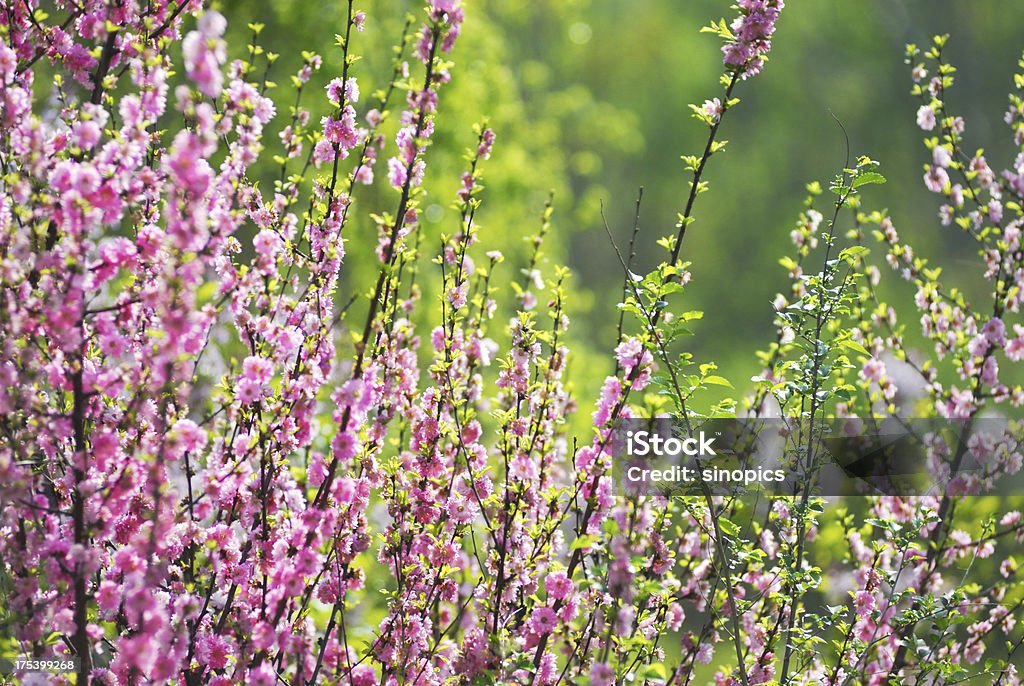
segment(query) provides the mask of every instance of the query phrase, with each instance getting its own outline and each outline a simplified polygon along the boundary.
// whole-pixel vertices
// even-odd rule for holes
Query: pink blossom
[[[317,166],[333,161],[335,157],[335,152],[332,143],[326,139],[321,139],[315,145],[313,153],[313,163]]]
[[[593,664],[590,670],[590,682],[592,686],[612,686],[615,684],[616,674],[614,669],[606,663],[597,662]]]
[[[269,382],[273,374],[273,365],[271,361],[266,358],[255,356],[247,356],[243,362],[243,367],[242,378],[249,379],[261,384]]]
[[[949,183],[949,179],[948,175],[944,169],[933,165],[929,167],[924,177],[926,187],[933,193],[942,193],[944,189]]]
[[[249,378],[243,378],[238,383],[236,390],[236,396],[243,405],[249,405],[257,401],[262,397],[263,391],[261,384]]]
[[[397,189],[401,189],[405,185],[407,178],[407,170],[405,164],[398,158],[393,157],[388,160],[388,180],[391,186]]]
[[[213,178],[213,173],[203,154],[203,144],[197,136],[186,131],[181,131],[176,137],[167,162],[168,171],[182,187],[197,195],[201,195],[206,192]]]
[[[495,134],[493,130],[489,128],[482,132],[478,146],[477,153],[478,157],[485,160],[490,158],[495,138]]]
[[[283,247],[283,241],[277,233],[268,229],[263,229],[254,239],[253,244],[257,253],[263,257],[269,259],[274,259]]]
[[[324,129],[324,138],[328,141],[339,146],[340,150],[347,151],[356,145],[358,139],[355,127],[354,118],[350,112],[346,112],[340,120],[329,117],[325,117],[322,121]]]
[[[877,382],[881,382],[886,373],[886,367],[883,361],[874,357],[870,357],[864,364],[860,372],[861,378]]]
[[[557,627],[558,623],[557,617],[554,611],[549,607],[539,607],[533,611],[530,620],[530,626],[532,631],[539,635],[547,634],[553,631]]]
[[[998,364],[995,358],[990,356],[985,361],[982,367],[980,378],[981,382],[987,386],[994,387],[998,385],[998,381],[999,369]]]
[[[714,123],[718,122],[723,111],[723,107],[719,98],[715,98],[710,100],[706,100],[702,105],[701,110],[705,116],[706,116]]]
[[[930,106],[924,105],[917,110],[917,126],[923,130],[928,131],[933,130],[936,124],[936,118],[934,109]]]
[[[871,612],[876,609],[876,602],[873,594],[867,591],[858,591],[855,597],[855,604],[858,616],[863,618],[870,616]]]
[[[475,515],[477,508],[469,499],[461,496],[454,496],[448,500],[447,510],[449,515],[453,521],[460,523],[466,523],[471,521]]]
[[[563,600],[574,592],[574,584],[564,571],[557,571],[548,575],[545,580],[545,588],[549,596],[556,600]]]
[[[223,83],[223,75],[220,68],[226,59],[226,46],[221,38],[226,27],[226,22],[223,16],[211,10],[204,13],[199,22],[198,30],[189,33],[182,43],[182,47],[187,75],[204,95],[215,97],[219,94]]]
[[[378,682],[377,676],[371,666],[363,664],[354,666],[351,671],[350,678],[353,686],[375,686]]]

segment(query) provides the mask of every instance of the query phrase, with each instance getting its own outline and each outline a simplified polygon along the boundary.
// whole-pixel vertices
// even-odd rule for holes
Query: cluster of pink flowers
[[[771,51],[771,38],[775,31],[780,14],[784,7],[784,0],[739,0],[737,7],[740,13],[730,25],[733,36],[722,48],[724,65],[731,71],[745,79],[758,74],[763,68],[766,56]]]
[[[329,81],[315,117],[300,98],[322,59],[304,52],[291,119],[281,123],[278,182],[266,187],[252,177],[276,111],[262,63],[230,59],[225,17],[196,3],[78,1],[45,18],[25,1],[0,14],[0,380],[0,587],[0,617],[21,654],[39,659],[77,656],[78,675],[53,675],[55,684],[329,684],[382,685],[618,683],[685,684],[711,679],[718,685],[884,683],[893,674],[979,664],[997,637],[1013,638],[1019,594],[1018,563],[1003,551],[1024,538],[1020,512],[999,513],[981,530],[953,522],[965,481],[934,497],[873,497],[867,524],[837,515],[826,523],[816,501],[777,497],[765,508],[736,498],[636,496],[616,490],[612,438],[615,427],[674,394],[681,408],[714,377],[708,364],[695,375],[664,353],[686,316],[672,317],[662,297],[684,290],[690,275],[675,258],[633,284],[641,332],[621,331],[582,440],[568,429],[577,406],[569,376],[567,269],[547,274],[539,257],[550,222],[550,206],[507,309],[500,308],[502,253],[480,250],[484,163],[494,153],[495,131],[480,124],[455,196],[459,225],[448,229],[436,258],[441,282],[424,329],[417,275],[428,152],[464,13],[457,0],[429,0],[388,85],[362,104],[354,50],[368,17],[347,3],[341,73]],[[962,123],[944,114],[940,82],[928,91],[924,125],[942,129],[925,181],[949,205],[943,214],[979,239],[996,311],[974,310],[913,255],[884,215],[873,215],[894,267],[916,284],[923,332],[957,377],[943,384],[934,365],[916,367],[935,414],[972,421],[988,406],[1019,406],[1024,394],[1004,370],[1024,358],[1024,324],[1019,323],[1022,156],[1000,174],[961,150]],[[847,349],[865,351],[859,366],[843,358],[868,411],[904,401],[895,370],[916,364],[907,350],[893,309],[872,303],[878,272],[869,269]],[[732,74],[745,78],[761,71],[782,0],[743,0],[725,53]],[[823,576],[807,552],[828,526],[840,527],[849,559],[830,560],[836,611],[810,616]],[[796,301],[816,295],[805,260],[823,239],[824,216],[808,208],[792,234],[800,260],[787,262]],[[997,456],[976,479],[984,486],[1021,468],[1017,433],[970,441],[971,454]],[[337,305],[347,250],[377,269],[369,296],[351,311]],[[907,651],[914,623],[939,605],[967,620],[936,639],[930,655]],[[769,356],[768,387],[781,389],[800,368],[786,358],[807,333],[786,325]],[[950,589],[949,569],[974,562],[992,567],[991,582],[975,590]],[[377,247],[345,245],[355,211],[377,222]],[[716,97],[698,109],[712,123],[708,151],[727,106]],[[830,653],[805,637],[832,626],[840,633]],[[37,84],[34,66],[43,59],[64,79]],[[170,89],[175,42],[181,46],[184,82]],[[363,193],[383,155],[382,193]],[[35,110],[53,88],[61,109],[43,116]],[[507,314],[509,345],[500,350],[494,322]],[[1019,685],[1012,651],[998,679]],[[1020,146],[1021,108],[1016,99],[1008,116]],[[928,457],[937,472],[948,457],[936,441]],[[853,399],[836,413],[855,414]]]

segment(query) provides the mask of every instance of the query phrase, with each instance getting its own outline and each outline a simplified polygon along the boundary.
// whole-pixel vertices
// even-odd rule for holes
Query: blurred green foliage
[[[548,192],[554,192],[555,215],[541,264],[567,263],[575,273],[569,312],[574,321],[569,342],[575,354],[569,374],[584,409],[589,406],[603,377],[611,371],[622,270],[601,224],[602,205],[614,235],[623,247],[628,243],[638,188],[645,188],[636,271],[642,273],[664,258],[654,240],[670,232],[688,187],[680,155],[700,152],[707,129],[691,117],[687,105],[720,95],[721,56],[716,40],[698,30],[709,21],[733,14],[726,1],[476,0],[465,3],[467,19],[454,53],[453,81],[441,94],[438,134],[429,153],[421,280],[426,294],[420,315],[430,318],[438,276],[428,259],[457,224],[451,204],[464,164],[460,153],[473,142],[472,124],[486,117],[499,136],[493,157],[485,166],[484,205],[479,214],[482,250],[499,249],[508,257],[495,283],[520,279]],[[854,151],[877,159],[890,183],[873,191],[864,209],[889,208],[900,234],[967,289],[981,281],[974,245],[955,228],[938,225],[938,204],[919,182],[927,154],[913,120],[918,104],[910,95],[909,67],[902,63],[905,42],[926,43],[934,33],[952,33],[947,55],[961,70],[950,100],[967,121],[968,147],[985,147],[994,168],[1006,166],[1005,97],[1022,44],[1024,4],[1016,0],[865,0],[855,3],[792,1],[784,11],[766,72],[736,89],[742,101],[722,127],[730,147],[709,166],[710,192],[701,196],[683,253],[694,275],[685,307],[706,312],[688,343],[698,363],[714,359],[739,388],[758,368],[754,352],[772,336],[770,300],[787,282],[776,259],[791,252],[789,235],[810,180],[830,178],[845,163],[844,127]],[[248,37],[246,22],[257,20],[268,24],[260,39],[265,49],[282,54],[271,76],[281,84],[299,67],[299,48],[319,51],[325,60],[304,101],[318,119],[326,102],[321,87],[340,72],[340,53],[333,42],[342,20],[343,5],[286,0],[225,0],[220,6],[230,21],[230,43],[240,50]],[[387,82],[392,54],[407,14],[422,18],[419,2],[381,0],[365,4],[369,19],[353,50],[364,57],[356,67],[364,97]],[[372,279],[375,237],[368,213],[392,209],[396,201],[383,190],[357,189],[358,220],[348,233],[344,301]],[[892,285],[886,296],[897,304],[911,305],[909,290]],[[280,88],[279,112],[288,112],[287,88]],[[268,188],[275,172],[268,160],[265,183]]]

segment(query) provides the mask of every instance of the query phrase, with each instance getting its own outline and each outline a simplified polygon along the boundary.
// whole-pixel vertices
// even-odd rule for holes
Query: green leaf
[[[740,530],[739,526],[727,518],[722,517],[718,519],[718,525],[723,534],[727,536],[736,536]]]
[[[839,257],[841,259],[847,259],[869,255],[870,251],[866,246],[854,245],[846,248],[841,251]]]
[[[575,539],[569,549],[573,551],[575,550],[594,546],[597,542],[599,540],[597,536],[593,535],[582,535]]]
[[[853,182],[852,187],[855,188],[865,185],[874,184],[884,184],[888,181],[882,174],[875,172],[865,172],[856,177]]]
[[[867,356],[871,356],[871,353],[861,344],[851,339],[847,339],[840,342],[840,347],[854,351]]]
[[[703,378],[703,383],[707,385],[725,386],[731,389],[734,388],[732,384],[726,378],[715,375],[711,375]]]

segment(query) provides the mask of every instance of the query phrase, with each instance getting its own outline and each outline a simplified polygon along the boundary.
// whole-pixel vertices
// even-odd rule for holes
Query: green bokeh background
[[[574,270],[570,304],[574,361],[569,373],[582,407],[587,408],[611,363],[622,271],[600,222],[602,202],[612,231],[626,245],[639,186],[645,188],[636,272],[643,272],[664,257],[654,240],[670,232],[685,201],[688,177],[678,156],[702,151],[707,129],[691,117],[688,105],[721,94],[719,40],[698,30],[711,20],[734,15],[727,2],[708,0],[476,0],[465,2],[466,20],[454,54],[453,82],[442,90],[437,135],[429,153],[423,269],[428,292],[421,313],[430,319],[436,279],[429,261],[442,232],[455,230],[457,218],[450,206],[462,167],[461,151],[473,143],[472,124],[485,115],[499,136],[494,155],[486,165],[480,250],[498,248],[508,256],[497,282],[517,278],[529,252],[523,238],[536,232],[544,201],[554,191],[554,226],[543,256],[548,269],[564,262]],[[922,165],[929,157],[914,122],[919,103],[911,96],[904,44],[928,45],[933,34],[952,33],[945,55],[960,68],[948,104],[966,118],[968,148],[985,147],[996,170],[1012,162],[1010,135],[1002,120],[1013,73],[1023,48],[1024,3],[1017,0],[940,1],[928,0],[863,0],[853,3],[791,0],[782,15],[767,70],[736,89],[742,104],[730,112],[722,131],[730,146],[709,165],[710,192],[701,196],[682,255],[694,265],[684,307],[706,312],[688,345],[698,362],[714,360],[738,388],[759,369],[754,354],[772,335],[770,299],[789,286],[777,259],[791,251],[788,237],[811,180],[828,181],[844,164],[846,128],[853,154],[867,154],[880,162],[890,184],[870,188],[864,207],[889,209],[903,238],[945,270],[946,279],[970,292],[982,274],[973,243],[955,228],[938,225],[938,201],[921,185]],[[268,50],[283,54],[271,75],[283,85],[299,64],[298,47],[319,51],[326,60],[305,101],[317,117],[325,103],[318,88],[340,72],[340,50],[332,44],[343,26],[345,2],[228,0],[219,5],[229,19],[231,44],[237,49],[249,38],[245,23],[257,19],[268,24],[259,41]],[[358,3],[369,14],[366,33],[356,34],[353,50],[364,58],[355,67],[364,97],[387,82],[391,52],[407,13],[423,18],[419,3],[400,0]],[[357,191],[358,221],[350,231],[342,303],[372,278],[374,237],[367,214],[395,206],[388,190]],[[894,286],[887,293],[897,307],[910,305],[911,290]],[[288,88],[279,88],[279,110],[286,115]],[[267,185],[275,172],[267,161]]]

